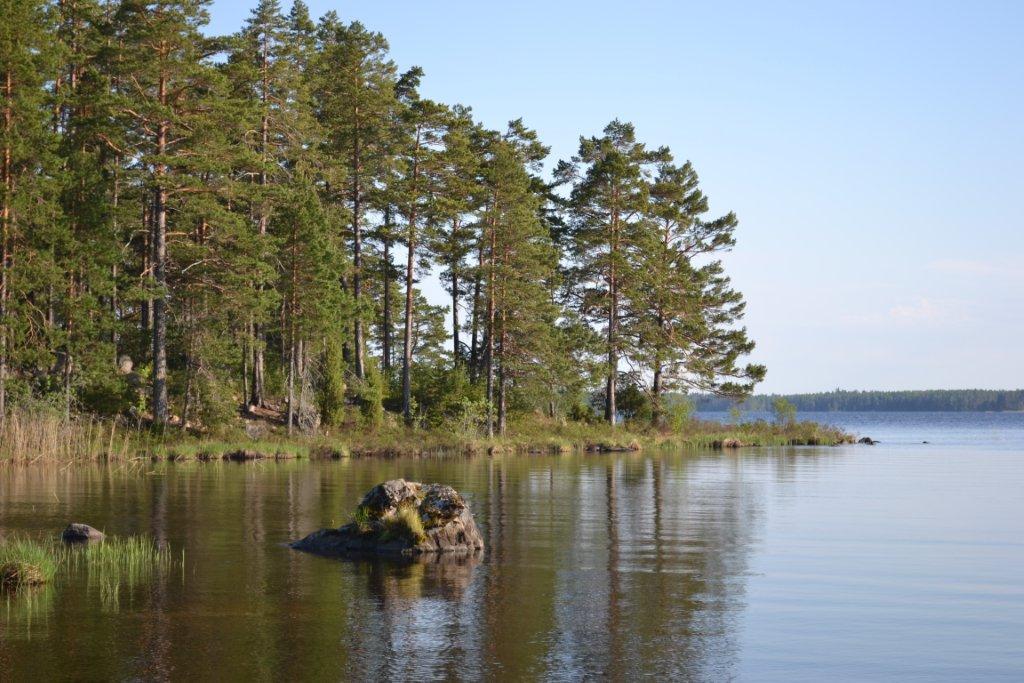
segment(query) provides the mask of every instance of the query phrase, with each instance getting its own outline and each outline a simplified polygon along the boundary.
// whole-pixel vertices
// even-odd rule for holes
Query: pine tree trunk
[[[663,369],[660,360],[655,362],[653,371],[652,394],[652,422],[653,426],[658,427],[662,426],[664,422],[664,413],[662,405],[662,375]]]
[[[118,364],[118,348],[120,339],[118,332],[118,286],[117,282],[118,274],[118,264],[114,263],[111,268],[112,284],[111,303],[111,341],[113,348],[113,359],[115,369]],[[120,167],[120,156],[114,156],[114,173],[112,199],[112,233],[118,237],[118,221],[117,214],[119,202],[119,178],[118,171]]]
[[[0,208],[0,425],[6,421],[6,384],[8,369],[8,326],[9,272],[11,253],[11,208],[10,204],[13,191],[12,154],[9,140],[13,114],[13,82],[11,70],[5,72],[4,99],[4,123],[5,141],[2,164],[3,202]]]
[[[362,280],[361,209],[362,198],[360,182],[361,163],[360,150],[359,112],[356,106],[355,115],[356,120],[355,129],[355,137],[352,158],[352,173],[353,177],[352,196],[353,215],[352,219],[353,239],[353,295],[356,311],[354,323],[354,373],[359,380],[365,377],[364,334],[361,307]]]
[[[153,362],[152,407],[155,426],[164,426],[168,420],[167,389],[167,352],[166,345],[167,325],[166,230],[167,226],[166,206],[167,194],[164,186],[165,166],[162,160],[155,167],[155,180],[152,241],[153,249],[153,274],[154,284],[158,291],[158,295],[153,301],[153,329],[152,340]],[[163,121],[159,124],[156,139],[156,153],[161,159],[166,152],[168,125]],[[160,102],[166,107],[166,80],[161,76],[159,87]]]
[[[296,371],[296,350],[294,329],[291,329],[289,336],[290,340],[289,347],[289,363],[287,396],[287,432],[289,436],[292,434],[295,420],[295,409],[294,411],[295,397],[294,386]]]
[[[186,316],[185,323],[187,331],[186,376],[180,426],[181,430],[185,430],[190,415],[195,371],[195,340],[196,332],[195,327],[194,300],[190,298],[186,303]]]
[[[306,406],[307,389],[306,372],[306,346],[304,340],[300,337],[297,342],[297,347],[296,374],[299,382],[298,401],[298,414],[301,415],[305,414]]]
[[[294,383],[297,370],[296,337],[295,329],[298,306],[298,238],[296,227],[293,223],[292,229],[290,275],[290,291],[286,302],[288,318],[288,348],[289,362],[287,395],[287,431],[291,436],[296,415],[294,409],[295,401]]]
[[[452,275],[452,318],[453,340],[453,362],[455,367],[461,366],[460,359],[460,341],[459,334],[460,328],[458,306],[458,288],[459,282],[457,274],[453,270]]]
[[[415,200],[410,203],[408,223],[406,282],[405,324],[403,346],[402,399],[403,416],[407,426],[411,426],[412,422],[411,389],[411,368],[413,353],[413,344],[412,329],[414,316],[413,303],[414,270],[416,246],[416,230],[417,214]],[[415,190],[418,184],[419,170],[418,161],[414,160],[412,168],[412,186]],[[416,153],[418,154],[420,140],[417,135]]]
[[[471,316],[470,370],[470,378],[472,382],[476,383],[479,373],[479,364],[478,321],[479,315],[484,252],[483,239],[480,239],[478,246],[478,265],[474,277],[473,298]]]
[[[608,281],[610,299],[608,313],[607,348],[607,371],[605,413],[605,419],[611,426],[615,428],[617,408],[616,404],[618,359],[617,350],[618,298],[616,264],[616,260],[618,253],[618,212],[612,211],[612,240],[610,254],[609,274]]]
[[[498,377],[498,434],[503,437],[506,432],[507,416],[506,393],[506,387],[507,383],[505,370],[506,330],[506,324],[504,297],[505,294],[503,290],[502,302],[501,327],[498,346],[499,352]]]
[[[408,232],[408,248],[406,272],[405,326],[403,344],[403,363],[402,376],[403,416],[407,426],[412,424],[411,391],[411,380],[412,346],[414,266],[415,244],[415,211],[410,216]]]
[[[486,377],[487,429],[488,438],[493,438],[494,434],[493,404],[494,400],[494,332],[495,310],[495,278],[496,218],[492,217],[490,224],[490,249],[488,257],[488,279],[487,288],[488,292],[485,355]]]
[[[507,385],[504,368],[499,365],[498,376],[498,432],[499,436],[504,436],[506,432],[507,420],[506,395],[506,385]]]
[[[268,162],[267,155],[269,144],[269,116],[267,112],[269,84],[268,79],[269,57],[269,46],[265,34],[262,41],[262,50],[261,73],[262,87],[260,95],[263,111],[260,124],[260,171],[258,177],[258,183],[261,189],[258,213],[258,228],[259,242],[262,246],[265,241],[268,228],[269,219],[266,204],[266,188],[268,181],[266,167]],[[265,330],[259,321],[253,321],[252,330],[253,337],[252,392],[249,401],[251,405],[261,407],[265,406],[265,359],[266,339]],[[258,282],[257,288],[261,293],[264,285]]]
[[[265,367],[265,343],[261,326],[253,320],[250,327],[251,331],[252,367],[252,381],[251,386],[250,405],[257,407],[263,406]]]
[[[144,193],[142,203],[142,231],[143,235],[142,254],[142,278],[152,279],[152,241],[151,237],[153,232],[152,209],[152,202],[148,195]],[[141,324],[143,332],[150,332],[152,328],[152,298],[148,296],[141,302]]]
[[[391,262],[390,247],[391,243],[390,232],[390,207],[385,212],[385,230],[386,234],[383,240],[383,303],[382,360],[384,375],[390,379],[392,367],[392,334],[393,322],[391,316]]]

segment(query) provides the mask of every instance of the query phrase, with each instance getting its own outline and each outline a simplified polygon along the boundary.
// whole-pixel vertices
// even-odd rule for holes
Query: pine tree
[[[741,295],[733,290],[716,255],[733,247],[737,219],[732,213],[710,220],[704,218],[709,209],[707,198],[700,189],[697,175],[689,161],[681,166],[663,162],[650,190],[650,228],[633,248],[637,276],[631,282],[632,315],[627,326],[638,360],[651,369],[652,419],[659,425],[664,417],[663,395],[669,388],[683,388],[737,397],[745,396],[764,375],[764,367],[756,365],[737,366],[737,359],[753,350],[753,344],[736,324],[742,317],[744,305]]]
[[[630,249],[645,231],[648,188],[647,182],[652,165],[665,157],[666,150],[650,150],[636,140],[634,128],[631,124],[615,120],[604,129],[602,137],[581,138],[578,154],[568,163],[562,162],[556,172],[563,178],[575,177],[576,181],[571,193],[571,208],[577,268],[575,274],[581,287],[580,304],[585,314],[603,323],[605,336],[605,420],[614,427],[616,421],[616,392],[620,361],[624,348],[620,327],[624,291],[634,270],[629,259]]]
[[[466,262],[476,240],[472,215],[479,207],[483,191],[480,181],[480,167],[482,151],[477,143],[479,135],[468,108],[456,106],[452,111],[443,139],[443,149],[438,160],[438,186],[429,221],[433,227],[430,248],[436,262],[442,266],[441,279],[451,298],[452,330],[452,361],[457,367],[465,356],[460,341],[460,302],[466,291],[470,269]]]
[[[412,367],[414,352],[415,296],[416,269],[424,250],[423,236],[424,222],[430,215],[436,181],[438,146],[442,141],[446,111],[444,107],[432,101],[420,98],[415,91],[410,91],[405,98],[406,104],[402,111],[403,134],[399,145],[399,178],[396,184],[396,203],[404,219],[404,241],[406,249],[405,286],[405,303],[403,343],[402,392],[402,413],[407,426],[412,424]]]
[[[58,65],[54,82],[54,127],[60,135],[60,175],[63,235],[53,246],[56,265],[62,272],[61,297],[52,305],[55,333],[62,337],[59,355],[65,410],[69,415],[75,398],[84,400],[90,410],[115,413],[125,408],[119,377],[111,372],[117,357],[116,283],[123,233],[118,224],[120,162],[118,143],[122,140],[110,107],[109,34],[105,9],[93,0],[56,4]]]
[[[364,228],[369,198],[386,167],[390,128],[388,114],[392,109],[395,96],[396,68],[388,58],[388,44],[381,34],[368,31],[361,23],[355,22],[347,26],[338,26],[321,54],[319,87],[319,114],[323,125],[331,131],[327,141],[327,152],[343,162],[347,179],[347,188],[343,192],[351,217],[352,264],[351,291],[357,310],[353,322],[353,371],[358,380],[365,376],[364,290]]]
[[[493,231],[488,259],[493,274],[488,277],[489,324],[488,347],[493,361],[488,363],[488,377],[497,374],[497,433],[504,435],[507,426],[509,384],[517,380],[524,384],[538,374],[552,353],[557,310],[550,296],[549,283],[556,268],[558,255],[540,218],[540,203],[519,149],[506,138],[495,143],[493,156],[488,171],[488,181],[498,199],[491,208]]]
[[[11,369],[24,364],[31,366],[44,362],[53,346],[47,336],[48,320],[35,303],[42,287],[44,292],[55,279],[54,263],[42,253],[35,259],[33,252],[49,243],[55,220],[60,221],[59,210],[53,199],[59,189],[53,178],[58,160],[55,156],[57,139],[50,117],[52,99],[45,90],[45,82],[53,76],[56,67],[55,28],[45,3],[34,0],[13,0],[4,3],[3,20],[0,24],[0,91],[2,95],[2,127],[0,131],[0,297],[0,421],[6,417]]]
[[[281,256],[283,267],[278,288],[284,300],[288,356],[287,389],[287,425],[290,434],[297,417],[303,414],[307,405],[309,349],[317,340],[338,335],[335,322],[339,310],[351,314],[350,301],[339,288],[340,268],[344,261],[337,235],[337,227],[323,208],[313,184],[306,183],[295,188],[290,200],[281,207],[281,224],[288,231],[282,235]],[[296,381],[299,385],[296,395]]]
[[[259,256],[262,261],[271,263],[274,259],[268,236],[284,168],[283,162],[288,150],[296,146],[296,132],[302,128],[295,119],[301,114],[293,104],[293,96],[302,75],[289,58],[290,38],[287,20],[283,15],[278,0],[261,0],[235,38],[227,69],[234,95],[247,105],[245,111],[252,120],[250,128],[256,132],[246,139],[252,156],[247,172],[257,188],[248,204],[255,230],[261,238]],[[267,334],[266,327],[271,311],[272,297],[260,296],[252,313],[252,333],[249,341],[251,366],[250,405],[262,407],[265,403]],[[252,283],[257,293],[264,294],[267,285],[264,280]]]
[[[152,297],[152,412],[157,427],[168,423],[168,305],[171,292],[168,287],[168,258],[167,245],[169,202],[181,200],[197,190],[193,167],[211,156],[197,157],[189,153],[191,138],[224,122],[211,120],[210,112],[217,104],[211,82],[217,78],[217,71],[207,59],[217,51],[216,43],[204,37],[199,30],[207,21],[206,0],[124,0],[114,18],[122,40],[116,62],[119,87],[116,106],[131,128],[130,144],[133,169],[151,190],[149,241]]]

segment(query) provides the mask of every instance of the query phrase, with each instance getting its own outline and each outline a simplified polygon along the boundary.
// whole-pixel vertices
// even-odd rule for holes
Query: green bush
[[[666,422],[670,429],[674,433],[680,433],[690,421],[696,408],[690,399],[682,398],[671,403],[666,410]]]

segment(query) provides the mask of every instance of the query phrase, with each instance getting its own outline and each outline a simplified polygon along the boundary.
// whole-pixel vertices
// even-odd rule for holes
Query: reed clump
[[[87,461],[127,459],[137,452],[144,438],[143,431],[120,425],[116,420],[104,420],[88,415],[78,415],[66,416],[53,410],[14,410],[0,417],[0,461],[20,463],[39,461]]]
[[[159,545],[147,537],[112,537],[103,541],[82,546],[68,546],[55,539],[39,540],[24,538],[6,539],[0,542],[0,585],[7,590],[49,583],[62,575],[84,570],[88,573],[89,581],[97,583],[104,589],[115,588],[123,584],[129,587],[143,583],[158,574],[167,572],[175,566],[177,559],[166,545]]]

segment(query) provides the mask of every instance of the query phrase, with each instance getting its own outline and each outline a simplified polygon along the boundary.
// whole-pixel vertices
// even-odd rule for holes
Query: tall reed
[[[138,451],[144,435],[138,430],[119,426],[115,420],[102,420],[88,415],[77,415],[69,418],[52,411],[42,410],[15,410],[0,418],[0,461],[19,462],[49,461],[116,460],[126,459]]]

